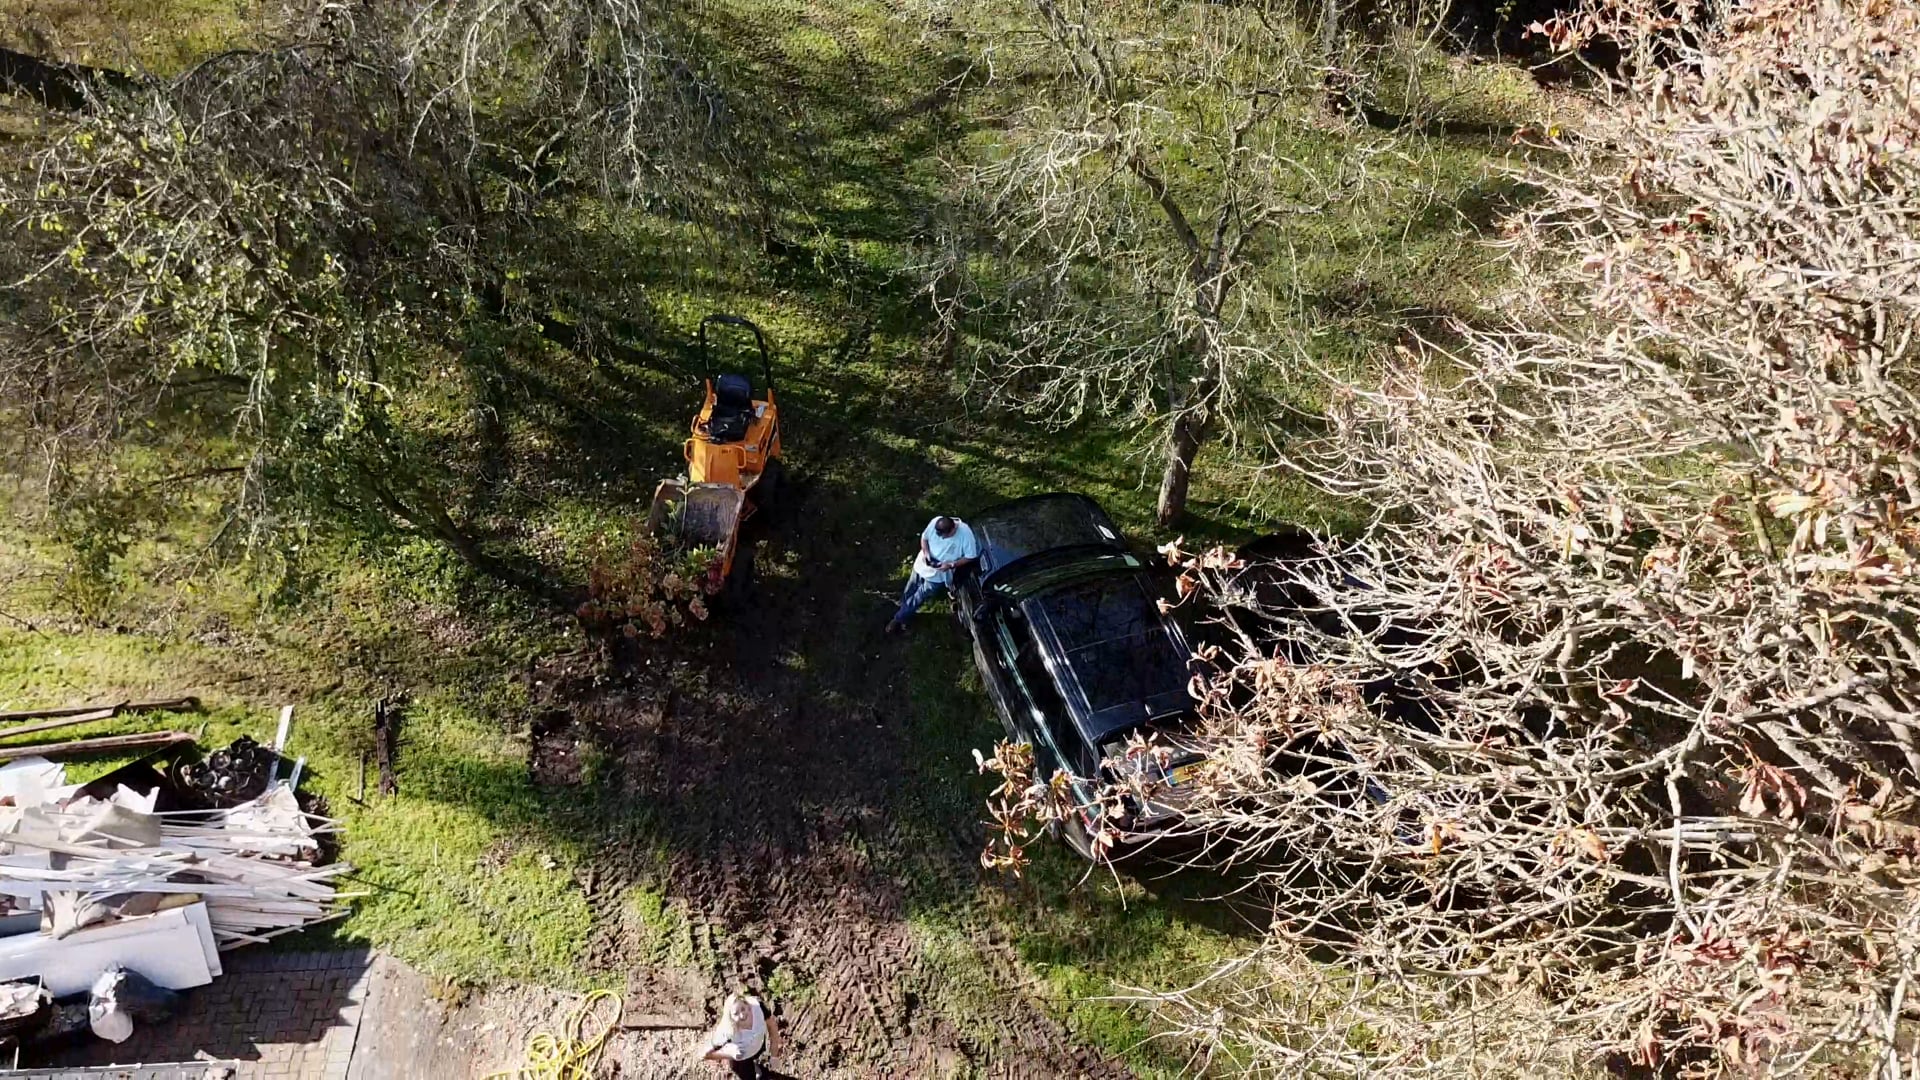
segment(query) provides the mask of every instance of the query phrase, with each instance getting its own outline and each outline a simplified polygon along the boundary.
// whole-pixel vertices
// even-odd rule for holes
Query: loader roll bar
[[[710,324],[744,327],[753,333],[763,362],[763,385],[769,393],[773,388],[770,352],[765,336],[757,325],[745,317],[728,314],[710,314],[702,319],[698,331],[698,337],[703,377],[711,381],[717,376],[712,363],[708,340],[708,328]]]

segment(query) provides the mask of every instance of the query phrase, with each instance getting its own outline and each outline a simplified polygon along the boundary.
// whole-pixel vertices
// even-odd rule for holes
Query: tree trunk
[[[1352,112],[1354,108],[1352,75],[1341,67],[1344,7],[1351,0],[1323,0],[1321,8],[1321,23],[1318,34],[1323,67],[1323,100],[1327,108],[1334,113],[1344,115]]]
[[[470,566],[484,574],[498,576],[500,568],[482,548],[472,534],[458,525],[444,509],[436,506],[431,509],[433,523],[431,531]]]
[[[1190,412],[1181,412],[1174,417],[1169,428],[1166,449],[1166,463],[1158,499],[1157,520],[1162,527],[1169,527],[1185,515],[1193,462],[1204,437],[1204,422]]]
[[[361,480],[367,493],[399,522],[416,533],[439,540],[477,571],[496,576],[500,568],[480,546],[476,538],[460,526],[437,500],[428,496],[423,507],[410,506],[395,489],[377,477],[371,469],[363,465],[360,469]]]
[[[1322,0],[1319,33],[1319,44],[1324,63],[1329,67],[1333,66],[1339,55],[1340,33],[1344,0]]]

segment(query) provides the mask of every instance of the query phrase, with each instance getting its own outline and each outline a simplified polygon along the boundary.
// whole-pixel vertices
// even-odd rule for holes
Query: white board
[[[82,929],[59,941],[39,933],[0,938],[0,982],[40,975],[46,988],[57,997],[86,991],[103,971],[116,965],[141,974],[157,985],[170,989],[185,989],[210,983],[217,970],[208,960],[212,953],[212,932],[203,902],[146,916]]]
[[[193,926],[201,942],[203,954],[211,977],[219,977],[223,975],[223,970],[209,912],[205,902],[199,902],[184,908],[188,922]]]

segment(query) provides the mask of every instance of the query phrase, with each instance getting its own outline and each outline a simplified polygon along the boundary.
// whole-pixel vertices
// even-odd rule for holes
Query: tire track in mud
[[[595,861],[588,890],[597,930],[589,953],[599,967],[624,968],[640,953],[621,907],[628,885],[644,884],[682,905],[691,954],[710,1004],[732,987],[766,988],[777,972],[794,991],[775,1001],[791,1046],[781,1066],[803,1076],[1126,1077],[1130,1071],[1101,1052],[1080,1045],[1020,988],[1017,964],[1002,951],[968,941],[998,985],[987,999],[953,1000],[908,918],[907,882],[895,877],[909,847],[958,892],[979,881],[974,823],[956,823],[930,851],[894,819],[917,752],[899,717],[906,681],[904,653],[879,631],[888,613],[865,594],[889,583],[899,551],[869,552],[854,540],[898,530],[871,520],[872,509],[820,483],[802,511],[776,523],[761,556],[777,564],[791,552],[799,568],[767,578],[755,606],[669,654],[634,658],[612,685],[585,672],[545,672],[546,709],[565,708],[575,738],[591,741],[626,793],[646,807],[666,852],[606,850]],[[825,474],[827,458],[864,454],[864,439],[845,429],[821,432],[812,466]],[[937,615],[915,632],[946,633]]]
[[[638,953],[620,907],[628,884],[647,884],[683,906],[691,952],[712,1000],[735,986],[765,990],[778,971],[801,992],[776,1002],[792,1047],[785,1060],[804,1075],[939,1076],[967,1070],[996,1077],[1125,1077],[1128,1070],[1077,1043],[1015,985],[1009,964],[987,961],[988,969],[1009,976],[990,1002],[943,1009],[941,978],[909,922],[904,888],[870,852],[897,851],[904,840],[888,818],[886,796],[898,781],[897,765],[909,747],[868,708],[775,707],[689,665],[675,668],[693,691],[631,693],[577,702],[573,714],[616,765],[631,794],[658,808],[669,838],[666,866],[647,853],[603,852],[588,883],[598,933],[590,954],[599,966],[622,968]],[[971,850],[955,850],[956,866],[972,861]],[[794,726],[807,723],[806,738],[787,738]]]
[[[779,359],[788,452],[802,506],[763,526],[761,594],[754,608],[701,631],[709,640],[625,672],[626,687],[593,689],[565,702],[630,794],[650,809],[668,854],[663,868],[652,853],[605,852],[591,900],[599,929],[593,953],[611,968],[634,954],[620,904],[627,885],[646,884],[685,906],[691,951],[713,999],[733,984],[763,988],[776,974],[803,989],[777,1005],[794,1050],[781,1066],[803,1076],[1124,1077],[1127,1069],[1076,1042],[1019,987],[1017,963],[998,946],[980,952],[984,969],[999,980],[988,1000],[955,1001],[909,919],[908,883],[893,877],[902,863],[927,864],[958,893],[979,881],[977,821],[918,823],[940,838],[913,836],[897,822],[917,751],[899,718],[907,683],[901,644],[880,634],[889,611],[867,594],[890,593],[925,514],[904,493],[938,486],[938,469],[886,439],[948,419],[912,413],[922,399],[899,382],[885,388],[833,380]],[[744,33],[759,45],[751,60],[807,117],[792,159],[803,183],[837,182],[875,162],[836,158],[859,146],[859,135],[892,128],[925,111],[914,106],[952,75],[937,50],[915,34],[906,46],[875,39],[862,21],[827,8],[782,0],[766,18],[772,28],[806,25],[822,43],[795,50],[782,33]],[[868,311],[833,348],[829,373],[866,362],[881,316]],[[922,212],[885,171],[859,177],[897,222],[914,222]],[[931,383],[933,395],[945,394],[946,370],[890,364],[890,378]],[[798,564],[783,575],[764,571],[788,555]],[[948,631],[929,615],[915,633]]]
[[[776,967],[783,967],[808,988],[798,1001],[781,1003],[795,1058],[819,1069],[877,1076],[938,1076],[966,1067],[1005,1077],[1123,1077],[1127,1071],[1078,1046],[1010,983],[987,1010],[968,1016],[964,1031],[936,1004],[943,988],[899,906],[897,890],[845,843],[824,834],[832,825],[823,822],[823,833],[805,858],[758,851],[723,857],[704,874],[673,874],[677,893],[683,885],[708,894],[685,899],[715,925],[720,947],[720,986],[764,986]]]

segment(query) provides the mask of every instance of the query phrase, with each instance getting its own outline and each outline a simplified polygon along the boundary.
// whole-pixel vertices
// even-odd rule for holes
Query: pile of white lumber
[[[110,964],[124,966],[171,988],[202,984],[221,973],[216,951],[257,943],[344,914],[335,880],[352,869],[345,863],[318,865],[321,837],[337,828],[337,822],[301,811],[291,784],[279,782],[254,801],[221,811],[155,812],[154,799],[121,787],[107,800],[79,796],[58,765],[26,758],[0,769],[0,980],[56,971],[62,983],[89,980]],[[203,946],[205,958],[185,955]]]

